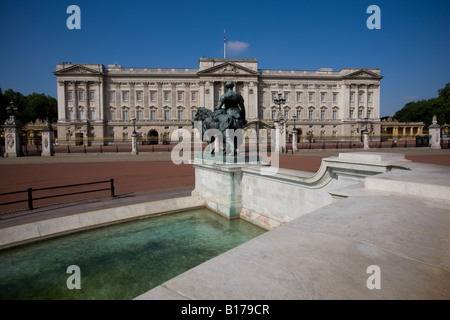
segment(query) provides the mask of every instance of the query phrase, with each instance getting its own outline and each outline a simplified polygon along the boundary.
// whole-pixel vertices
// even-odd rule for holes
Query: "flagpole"
[[[225,28],[224,31],[224,59],[226,59],[226,43]]]

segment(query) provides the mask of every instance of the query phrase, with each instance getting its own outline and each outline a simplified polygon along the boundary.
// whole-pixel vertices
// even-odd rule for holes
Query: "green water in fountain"
[[[197,209],[188,211],[114,225],[73,234],[0,251],[0,299],[131,299],[196,266],[265,232],[261,229],[240,219],[228,220],[206,209]],[[80,269],[81,289],[68,289],[66,282],[73,273],[65,273],[70,265],[77,265]]]

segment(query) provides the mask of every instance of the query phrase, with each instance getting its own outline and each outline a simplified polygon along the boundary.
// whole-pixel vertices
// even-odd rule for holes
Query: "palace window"
[[[372,93],[368,93],[367,96],[367,98],[368,102],[372,102]]]
[[[289,100],[289,92],[285,92],[285,93],[284,97],[286,102],[290,101]]]
[[[196,101],[197,99],[197,92],[191,92],[191,99],[192,101]]]
[[[68,113],[68,119],[70,120],[74,120],[74,115],[73,110],[69,110]]]
[[[128,92],[122,92],[122,100],[124,101],[128,101]]]
[[[142,101],[142,92],[140,91],[139,90],[136,94],[136,100],[138,101]]]
[[[178,110],[178,120],[183,120],[183,110]]]
[[[276,115],[276,110],[272,110],[272,119],[275,119]]]
[[[354,111],[355,110],[351,109],[349,115],[350,119],[353,119],[354,117]]]
[[[297,101],[300,102],[301,100],[301,94],[302,96],[301,92],[297,92]]]
[[[83,101],[84,99],[84,92],[83,91],[79,91],[78,93],[78,97],[79,101]]]
[[[90,101],[94,101],[95,97],[95,92],[94,91],[90,91],[89,94],[89,99]]]
[[[73,99],[73,95],[72,91],[68,91],[67,93],[68,101],[72,101]]]
[[[368,110],[367,115],[368,118],[371,118],[372,117],[372,113],[371,110]]]
[[[309,102],[313,102],[314,94],[315,93],[309,93]]]
[[[183,92],[179,92],[177,93],[178,101],[183,101]]]
[[[150,120],[155,121],[156,119],[156,112],[155,110],[151,110],[150,113]]]
[[[289,119],[289,112],[290,111],[286,110],[285,109],[284,114],[285,119]]]
[[[325,118],[325,110],[321,110],[321,120],[324,120]]]
[[[164,92],[164,99],[165,101],[169,101],[169,92]]]
[[[359,93],[358,97],[358,101],[360,102],[363,101],[363,93]]]
[[[109,92],[109,101],[114,101],[115,99],[115,92]]]
[[[95,120],[95,109],[90,109],[89,111],[90,115],[89,113],[89,117],[91,120]]]
[[[156,92],[152,91],[150,94],[150,100],[152,101],[156,101]]]
[[[84,120],[85,119],[85,115],[84,110],[79,110],[79,118],[80,120]]]
[[[326,93],[321,93],[321,102],[325,102],[326,98]]]
[[[354,92],[351,92],[350,95],[350,102],[354,102]]]
[[[170,120],[170,111],[169,110],[165,110],[164,113],[164,120]]]
[[[110,121],[114,120],[114,110],[110,109],[112,110],[109,110],[109,120],[112,120]]]
[[[297,119],[301,119],[301,110],[297,110]]]
[[[308,114],[309,118],[309,120],[312,120],[313,118],[313,110],[309,110]]]
[[[337,118],[337,110],[333,110],[333,114],[332,112],[333,116],[333,120],[336,120]]]
[[[142,110],[137,110],[136,113],[136,118],[138,121],[142,120]]]
[[[121,120],[129,120],[128,111],[129,110],[123,110],[122,113],[122,117],[123,119]]]
[[[337,93],[333,93],[333,102],[337,102]]]
[[[363,118],[363,111],[364,110],[360,109],[358,111],[358,118],[361,119]]]

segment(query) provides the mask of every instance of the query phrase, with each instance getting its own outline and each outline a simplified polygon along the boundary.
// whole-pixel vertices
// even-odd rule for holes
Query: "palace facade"
[[[117,65],[59,63],[56,67],[58,108],[57,137],[59,144],[106,144],[110,142],[129,142],[135,127],[142,143],[163,143],[175,129],[183,128],[192,133],[191,120],[199,107],[214,109],[225,90],[224,85],[227,80],[235,81],[235,90],[241,93],[245,101],[246,115],[250,125],[256,122],[263,123],[269,129],[280,107],[273,102],[280,92],[286,101],[281,107],[287,122],[287,131],[292,132],[294,124],[299,133],[299,142],[311,137],[317,141],[351,141],[360,139],[362,130],[369,128],[372,140],[379,141],[381,132],[380,115],[380,81],[382,77],[379,69],[346,68],[336,71],[325,67],[315,71],[259,69],[257,59],[238,59],[200,58],[198,68],[128,68]]]

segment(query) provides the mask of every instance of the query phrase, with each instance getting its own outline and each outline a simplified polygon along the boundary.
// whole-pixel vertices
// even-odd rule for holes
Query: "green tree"
[[[426,129],[431,124],[433,115],[436,115],[439,124],[442,125],[450,122],[450,83],[447,83],[445,87],[438,90],[438,97],[425,100],[421,100],[407,103],[403,108],[395,113],[393,117],[396,120],[403,122],[423,122]]]
[[[19,92],[16,92],[10,88],[3,93],[3,99],[4,103],[1,107],[2,113],[2,121],[1,123],[2,125],[8,116],[6,113],[6,108],[12,100],[12,103],[13,101],[15,107],[17,107],[17,118],[18,118],[20,122],[25,123],[29,122],[31,120],[29,118],[24,111],[26,104],[26,96]]]
[[[44,121],[48,119],[51,122],[56,122],[57,118],[57,100],[50,96],[43,94],[33,93],[29,95],[25,96],[22,93],[9,89],[4,92],[0,88],[0,124],[4,123],[8,116],[6,112],[6,108],[9,104],[12,101],[17,109],[17,117],[22,124],[25,124],[30,122],[34,122],[38,119]]]
[[[38,119],[44,121],[48,119],[51,122],[55,122],[57,119],[57,100],[49,96],[42,94],[32,93],[26,97],[26,104],[24,112],[32,121],[36,121]]]

